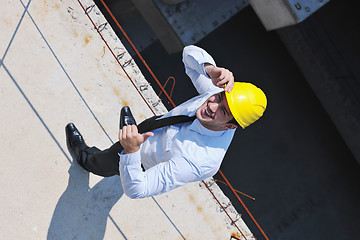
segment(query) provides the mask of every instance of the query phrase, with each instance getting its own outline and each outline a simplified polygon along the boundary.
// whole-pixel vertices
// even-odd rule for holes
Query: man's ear
[[[226,128],[223,130],[232,129],[236,129],[238,126],[232,123],[226,123],[224,127]]]

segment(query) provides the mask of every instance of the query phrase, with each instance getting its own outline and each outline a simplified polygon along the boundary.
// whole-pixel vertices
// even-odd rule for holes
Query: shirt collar
[[[190,129],[196,132],[197,132],[202,135],[209,136],[220,136],[224,134],[226,130],[220,131],[214,131],[206,128],[202,125],[198,119],[195,119],[190,126]]]

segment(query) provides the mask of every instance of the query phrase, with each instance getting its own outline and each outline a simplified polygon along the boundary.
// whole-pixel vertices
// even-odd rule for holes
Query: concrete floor
[[[218,225],[206,225],[209,229],[193,224],[210,218],[208,214],[198,212],[199,198],[192,198],[193,187],[199,191],[198,185],[180,189],[176,192],[156,199],[132,201],[123,196],[121,189],[113,188],[120,180],[113,178],[103,179],[84,173],[73,161],[66,148],[63,128],[68,121],[74,121],[85,134],[87,142],[106,148],[116,136],[118,113],[114,114],[114,108],[120,108],[124,100],[138,101],[130,98],[119,99],[117,88],[121,85],[112,85],[120,78],[117,65],[103,51],[103,47],[93,30],[86,32],[78,16],[71,10],[78,9],[77,2],[61,1],[71,4],[65,7],[54,1],[4,1],[4,6],[11,6],[0,10],[1,28],[9,30],[0,35],[1,117],[2,165],[7,167],[0,173],[1,183],[0,239],[70,239],[75,236],[79,239],[126,239],[152,237],[156,240],[160,236],[166,239],[187,238],[188,234],[196,239],[201,239],[199,228],[219,240]],[[270,239],[340,239],[344,240],[357,239],[359,235],[360,193],[360,183],[359,166],[283,44],[275,32],[266,32],[249,6],[196,45],[206,49],[213,55],[219,66],[225,66],[232,70],[239,81],[251,81],[265,90],[269,100],[269,106],[264,116],[260,121],[244,131],[239,131],[231,146],[221,169],[236,189],[256,197],[256,201],[243,199]],[[178,104],[194,95],[195,91],[184,73],[180,54],[168,55],[158,41],[141,52],[148,63],[163,84],[169,75],[177,78],[173,99]],[[231,200],[257,238],[263,239],[236,200]],[[151,113],[139,107],[135,116],[140,119]],[[188,209],[172,202],[180,197],[180,202],[192,201]],[[215,204],[207,202],[214,211],[210,216],[222,216]],[[68,34],[72,37],[70,43],[57,40]],[[108,64],[98,65],[96,60],[107,58]],[[332,1],[320,11],[324,12],[336,1]],[[24,9],[28,3],[31,15],[25,14]],[[70,17],[66,24],[58,19]],[[206,202],[209,198],[204,197],[200,202]],[[230,195],[224,186],[224,193]],[[145,211],[148,218],[142,217]]]
[[[81,168],[72,157],[67,149],[64,129],[67,123],[74,122],[82,133],[87,143],[103,149],[108,147],[117,139],[120,108],[125,105],[132,107],[132,112],[138,122],[153,115],[146,103],[150,105],[156,114],[161,114],[167,111],[132,60],[129,64],[124,64],[132,58],[110,27],[102,25],[101,33],[116,55],[123,53],[119,64],[104,43],[81,7],[78,1],[66,0],[58,1],[6,0],[1,2],[0,15],[0,29],[3,30],[0,36],[0,133],[0,161],[2,168],[0,175],[0,240],[27,239],[43,239],[54,240],[75,239],[82,240],[97,239],[229,239],[237,230],[203,183],[199,182],[187,185],[160,196],[137,200],[132,200],[124,195],[119,176],[104,178],[90,174]],[[106,21],[91,0],[82,0],[93,20],[98,27]],[[226,209],[249,240],[254,238],[234,208],[230,206]],[[229,201],[216,184],[212,184],[211,189],[222,204],[228,205]],[[146,101],[141,98],[137,90],[142,85],[141,92]],[[135,81],[134,85],[130,82],[130,78]]]
[[[250,81],[262,88],[268,96],[268,108],[261,120],[244,131],[239,130],[229,150],[221,168],[235,188],[256,197],[256,202],[242,198],[271,240],[291,239],[295,240],[336,239],[348,240],[357,239],[360,233],[359,224],[360,204],[360,168],[329,117],[275,31],[267,33],[251,8],[247,7],[230,20],[196,44],[211,53],[218,65],[231,69],[238,81]],[[141,52],[147,62],[163,84],[169,76],[175,76],[176,82],[173,99],[178,104],[196,94],[183,71],[180,53],[168,55],[158,41]],[[231,199],[238,211],[242,214],[250,228],[258,238],[263,239],[244,212],[240,204]],[[331,2],[320,10],[322,14],[330,14],[334,8]],[[221,188],[230,196],[225,186]]]

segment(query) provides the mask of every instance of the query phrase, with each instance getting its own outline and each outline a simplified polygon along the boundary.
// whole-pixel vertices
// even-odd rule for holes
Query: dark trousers
[[[109,177],[115,175],[119,175],[119,162],[120,158],[118,154],[122,152],[123,148],[118,141],[109,148],[105,150],[100,150],[95,147],[91,147],[81,151],[78,161],[82,167],[88,171],[100,176]]]
[[[81,151],[78,161],[82,167],[88,171],[100,176],[107,177],[115,175],[119,175],[119,162],[120,158],[118,154],[122,152],[123,148],[119,142],[117,142],[108,149],[102,151],[95,147],[88,148]],[[139,133],[147,132],[161,127],[168,126],[174,124],[182,123],[192,121],[196,118],[196,116],[190,117],[183,115],[175,116],[166,118],[161,120],[156,121],[154,120],[162,116],[155,116],[147,119],[138,125]],[[144,167],[141,165],[143,171],[145,171]]]

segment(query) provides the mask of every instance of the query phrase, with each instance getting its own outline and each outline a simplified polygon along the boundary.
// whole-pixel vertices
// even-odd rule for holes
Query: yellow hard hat
[[[267,100],[265,95],[263,91],[259,88],[250,83],[240,82],[235,82],[233,89],[230,93],[225,92],[226,97],[230,110],[232,114],[235,119],[243,129],[253,123],[261,117],[266,108],[267,104]]]

